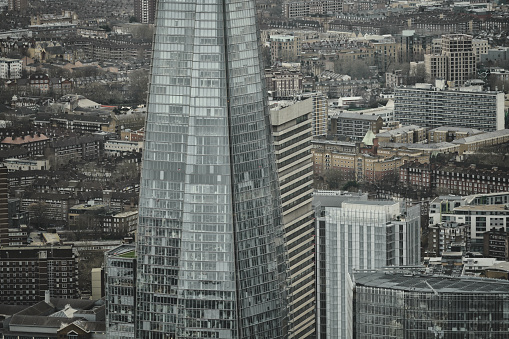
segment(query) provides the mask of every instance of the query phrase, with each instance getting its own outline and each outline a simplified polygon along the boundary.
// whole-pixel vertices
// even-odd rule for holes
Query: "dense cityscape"
[[[509,332],[509,6],[508,1],[338,0],[110,0],[0,0],[0,339],[46,339],[309,338],[314,339],[387,338],[508,338]]]

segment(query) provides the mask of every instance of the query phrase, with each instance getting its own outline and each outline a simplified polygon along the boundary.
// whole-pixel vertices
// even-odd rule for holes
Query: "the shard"
[[[289,336],[287,257],[285,247],[275,161],[259,53],[254,0],[159,0],[156,9],[155,32],[148,100],[148,109],[141,181],[137,254],[136,337],[156,339],[183,338],[282,338]]]

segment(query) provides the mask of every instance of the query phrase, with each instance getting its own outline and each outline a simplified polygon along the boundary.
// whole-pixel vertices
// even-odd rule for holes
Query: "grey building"
[[[399,87],[395,89],[395,119],[404,125],[417,125],[428,128],[435,128],[443,126],[454,126],[470,128],[488,131],[492,131],[504,129],[504,92],[480,91],[473,88],[464,88],[457,90],[440,89],[429,84],[421,84],[414,87]]]
[[[353,141],[361,141],[370,129],[375,134],[377,134],[383,126],[383,120],[379,115],[358,113],[354,112],[341,112],[341,113],[331,118],[331,131],[333,135],[345,137]]]
[[[466,277],[450,277],[426,275],[418,272],[397,271],[359,272],[353,274],[352,279],[355,286],[352,296],[355,324],[355,338],[361,339],[382,338],[451,338],[506,338],[509,325],[509,281]]]
[[[288,315],[288,270],[277,172],[261,63],[259,55],[254,1],[218,2],[160,0],[157,4],[152,64],[148,99],[146,128],[140,188],[140,201],[137,246],[136,338],[285,338],[291,332]]]
[[[134,322],[135,310],[135,306],[136,254],[134,245],[124,244],[110,250],[105,253],[105,269],[106,333],[108,339],[120,339],[135,338]]]

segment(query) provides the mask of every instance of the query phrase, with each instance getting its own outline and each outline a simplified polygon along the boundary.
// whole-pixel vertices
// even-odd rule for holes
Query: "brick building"
[[[0,279],[2,288],[0,290],[0,303],[21,305],[33,304],[45,300],[45,291],[49,290],[52,297],[63,298],[76,298],[78,294],[78,273],[77,269],[78,259],[72,246],[53,246],[51,247],[7,247],[0,249]]]
[[[444,165],[433,165],[410,162],[400,167],[399,171],[400,177],[400,183],[405,187],[410,187],[429,191],[436,190],[463,195],[483,193],[491,193],[496,192],[509,191],[509,172],[505,169],[500,169],[496,167],[485,167],[479,168],[474,165],[467,167],[452,164]]]
[[[502,229],[492,229],[484,233],[483,242],[483,253],[485,257],[492,257],[500,260],[509,261],[509,231]]]
[[[44,150],[48,144],[50,139],[43,134],[38,134],[18,136],[13,136],[7,137],[0,142],[0,148],[3,149],[22,147],[26,148],[28,151],[28,156],[40,155],[44,155]]]

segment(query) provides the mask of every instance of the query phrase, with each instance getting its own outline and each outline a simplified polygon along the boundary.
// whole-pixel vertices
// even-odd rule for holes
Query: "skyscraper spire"
[[[254,1],[202,0],[159,0],[157,6],[151,80],[149,89],[148,112],[141,182],[138,239],[136,338],[285,338],[289,332],[287,312],[287,264],[276,170],[258,46]]]

